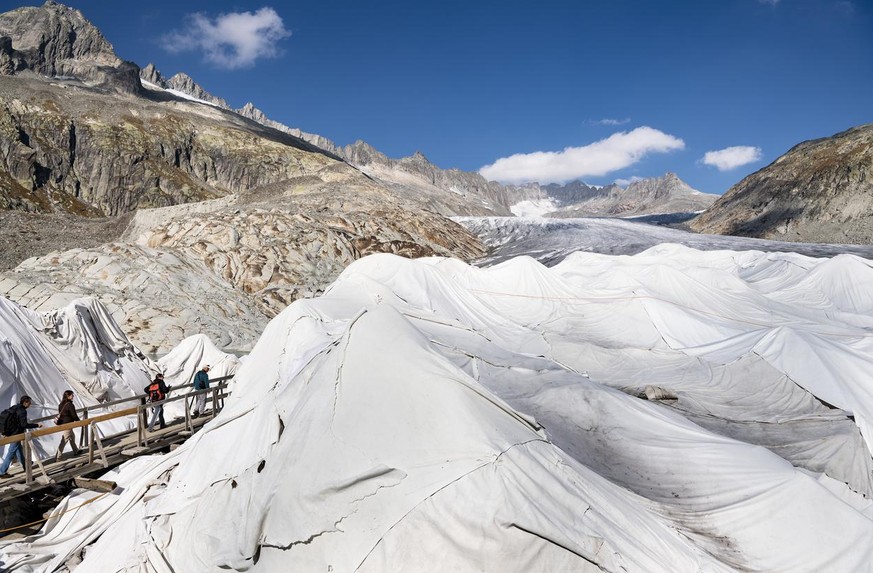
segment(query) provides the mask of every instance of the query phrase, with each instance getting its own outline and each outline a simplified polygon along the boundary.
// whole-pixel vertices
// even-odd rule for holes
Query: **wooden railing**
[[[0,447],[16,442],[22,442],[25,476],[25,483],[29,485],[34,482],[33,465],[34,459],[46,480],[50,481],[48,474],[41,461],[33,455],[32,441],[39,437],[81,428],[79,448],[88,447],[88,464],[94,464],[95,455],[100,455],[102,465],[105,469],[109,465],[100,435],[95,426],[99,423],[136,414],[137,426],[137,445],[144,447],[148,445],[146,431],[148,411],[153,407],[185,399],[185,430],[194,432],[190,414],[191,401],[199,395],[204,394],[211,396],[212,407],[210,416],[213,418],[223,407],[224,401],[229,394],[226,382],[234,376],[228,376],[210,380],[210,388],[185,393],[157,402],[147,402],[147,394],[139,394],[131,397],[89,406],[75,410],[80,414],[81,420],[66,424],[29,430],[23,433],[6,437],[0,436]],[[91,413],[132,402],[137,403],[130,407],[95,416]],[[103,438],[109,439],[130,434],[133,428]],[[34,423],[57,419],[56,415],[28,421]],[[174,393],[187,388],[194,388],[192,383],[170,389]]]

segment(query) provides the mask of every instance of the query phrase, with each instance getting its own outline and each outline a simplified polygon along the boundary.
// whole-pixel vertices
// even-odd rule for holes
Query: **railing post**
[[[88,431],[88,461],[89,465],[94,463],[94,433],[96,429],[92,427],[94,423],[90,423],[87,425]]]
[[[143,411],[143,406],[139,405],[137,408],[137,444],[140,446],[145,446],[144,428],[143,421],[143,416],[141,415]]]
[[[26,480],[26,484],[29,485],[33,483],[33,481],[31,451],[31,441],[29,432],[26,429],[24,433],[23,448],[24,468]]]
[[[79,448],[84,448],[88,442],[90,423],[81,427],[80,432],[80,439]],[[89,409],[86,407],[83,412],[83,420],[89,420]]]
[[[211,418],[215,418],[216,413],[218,409],[218,387],[212,389],[212,411]]]

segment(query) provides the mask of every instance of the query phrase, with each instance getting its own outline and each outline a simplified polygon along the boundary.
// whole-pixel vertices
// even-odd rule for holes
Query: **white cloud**
[[[597,120],[592,120],[591,123],[595,125],[616,126],[627,124],[631,121],[630,118],[619,119],[609,118],[605,118]]]
[[[166,49],[173,52],[201,50],[206,60],[219,66],[231,69],[252,66],[257,58],[276,57],[281,53],[277,45],[279,41],[291,35],[285,28],[282,19],[273,8],[265,7],[253,12],[241,12],[221,14],[213,19],[202,13],[193,14],[188,17],[187,26],[182,30],[174,30],[162,38]]]
[[[626,187],[632,183],[643,180],[643,178],[638,176],[633,176],[628,179],[622,178],[615,179],[614,183],[622,187]]]
[[[499,159],[492,164],[482,167],[478,172],[487,179],[510,183],[519,183],[535,181],[542,183],[563,182],[590,176],[601,176],[637,163],[646,155],[652,153],[661,153],[684,149],[685,143],[681,139],[644,125],[629,132],[618,132],[607,138],[582,147],[567,148],[559,152],[536,152],[525,154],[518,154]]]
[[[744,146],[735,146],[719,150],[706,152],[702,160],[703,164],[714,166],[721,171],[725,171],[760,160],[762,156],[762,151],[760,147]]]
[[[758,3],[773,5],[773,6],[777,5],[780,1],[781,0],[757,0],[760,2]]]

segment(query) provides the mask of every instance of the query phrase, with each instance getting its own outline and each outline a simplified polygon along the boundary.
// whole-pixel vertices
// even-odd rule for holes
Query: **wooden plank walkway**
[[[163,403],[186,399],[185,417],[168,421],[165,429],[148,432],[145,418],[153,404],[146,404],[142,395],[129,398],[100,406],[117,406],[126,402],[137,402],[136,406],[97,416],[87,417],[79,422],[35,430],[16,436],[0,438],[0,445],[21,440],[26,463],[24,468],[16,464],[9,468],[10,478],[0,479],[0,503],[50,487],[68,482],[75,478],[100,474],[134,457],[159,452],[182,443],[209,421],[220,410],[227,395],[226,384],[221,383],[206,390],[179,395],[163,401]],[[78,456],[74,456],[71,451],[65,453],[61,460],[56,462],[53,457],[40,461],[32,460],[32,446],[30,442],[36,437],[65,431],[70,428],[82,428],[81,450]],[[101,438],[95,428],[98,423],[112,419],[136,415],[136,428],[114,435]],[[187,400],[202,392],[211,398],[211,408],[197,419],[190,416]],[[39,469],[33,467],[34,462]]]

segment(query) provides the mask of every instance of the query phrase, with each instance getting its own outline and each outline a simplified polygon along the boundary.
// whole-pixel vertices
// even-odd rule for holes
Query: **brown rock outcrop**
[[[690,222],[691,228],[699,232],[746,236],[790,241],[867,244],[873,243],[873,123],[846,130],[831,137],[804,142],[793,148],[766,167],[750,175],[731,188],[708,210]]]

